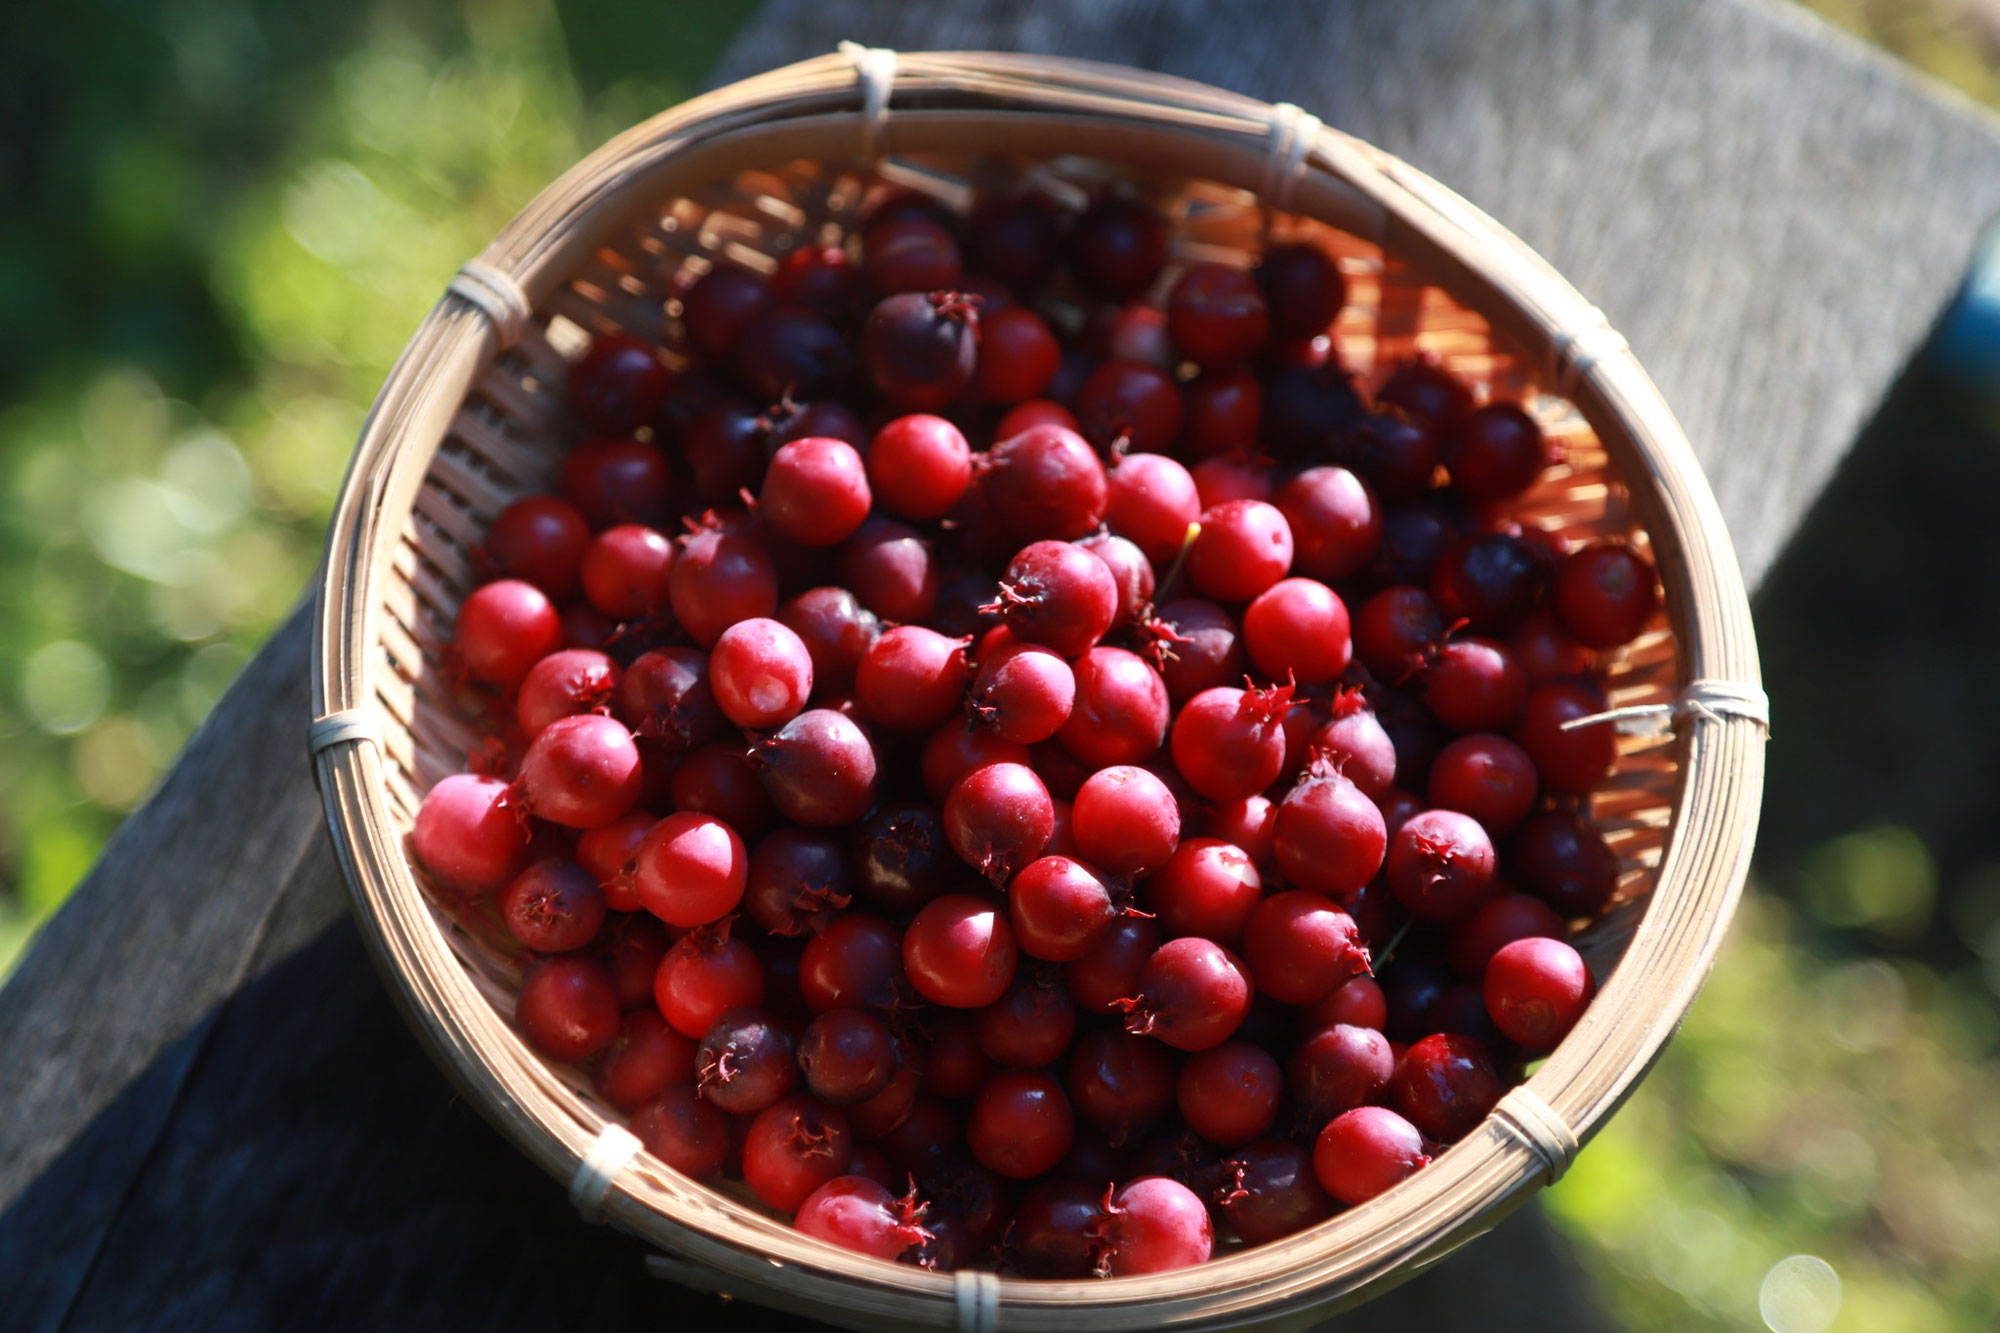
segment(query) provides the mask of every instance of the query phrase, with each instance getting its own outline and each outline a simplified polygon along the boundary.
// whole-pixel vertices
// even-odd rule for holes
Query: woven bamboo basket
[[[372,410],[334,518],[317,616],[313,744],[326,813],[365,939],[412,1025],[473,1104],[587,1209],[657,1247],[660,1275],[842,1324],[1025,1330],[1227,1327],[1295,1320],[1359,1303],[1484,1232],[1562,1168],[1636,1085],[1689,1008],[1729,922],[1747,868],[1761,794],[1764,734],[1749,699],[1762,697],[1745,589],[1718,511],[1682,432],[1638,363],[1596,310],[1533,253],[1461,199],[1406,165],[1301,113],[1177,79],[1078,61],[967,53],[902,54],[850,50],[735,84],[660,115],[611,142],[543,192],[454,283],[406,348]],[[1523,521],[1578,536],[1617,532],[1653,555],[1666,593],[1654,627],[1608,661],[1613,703],[1672,712],[1670,728],[1621,741],[1621,762],[1592,809],[1625,865],[1614,907],[1577,936],[1605,984],[1577,1029],[1480,1128],[1391,1192],[1292,1238],[1165,1275],[1077,1283],[931,1273],[851,1254],[804,1236],[736,1196],[689,1181],[639,1151],[581,1071],[547,1064],[509,1026],[519,974],[509,948],[426,899],[402,846],[423,792],[463,765],[478,736],[453,710],[440,670],[459,599],[478,583],[471,549],[506,502],[544,486],[567,443],[560,395],[565,365],[598,333],[619,328],[678,349],[676,285],[721,258],[767,271],[793,244],[840,239],[871,197],[890,187],[923,190],[962,210],[982,187],[1029,183],[1074,206],[1114,179],[1174,220],[1176,259],[1245,257],[1274,236],[1324,244],[1347,277],[1350,299],[1331,332],[1343,363],[1370,387],[1415,350],[1429,349],[1484,392],[1525,403],[1564,456],[1518,507]]]

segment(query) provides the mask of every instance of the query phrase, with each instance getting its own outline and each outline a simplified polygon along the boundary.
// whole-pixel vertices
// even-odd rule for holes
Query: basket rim
[[[1313,129],[1290,205],[1408,255],[1414,253],[1509,337],[1572,376],[1571,399],[1611,453],[1654,544],[1683,679],[1760,680],[1746,593],[1719,510],[1681,430],[1629,348],[1604,341],[1605,319],[1548,264],[1469,203],[1396,158],[1331,128]],[[1294,1237],[1171,1274],[1084,1283],[999,1278],[1002,1325],[1054,1329],[1085,1306],[1101,1328],[1231,1324],[1362,1300],[1483,1232],[1526,1198],[1552,1168],[1492,1116],[1433,1165],[1387,1194]],[[1684,1016],[1712,963],[1745,878],[1761,795],[1764,731],[1733,717],[1694,725],[1680,737],[1680,789],[1657,883],[1625,958],[1577,1029],[1524,1085],[1585,1141],[1637,1084]],[[391,827],[379,748],[357,743],[320,748],[314,759],[329,827],[364,938],[399,1005],[446,1072],[530,1159],[566,1182],[606,1122],[499,1021],[446,946]],[[887,131],[896,146],[949,138],[962,150],[977,127],[1033,133],[1037,121],[1095,128],[1091,156],[1121,160],[1104,146],[1205,154],[1190,175],[1258,189],[1280,113],[1265,103],[1190,81],[1085,60],[941,51],[898,56]],[[646,183],[755,143],[770,152],[820,142],[841,158],[885,126],[865,116],[852,62],[830,55],[762,74],[665,111],[608,142],[548,187],[482,252],[481,261],[514,279],[538,309],[591,242],[652,198]],[[335,512],[316,605],[312,692],[316,718],[371,706],[378,582],[435,450],[478,373],[502,350],[494,324],[460,296],[446,295],[415,333],[372,406]],[[641,1157],[614,1181],[603,1211],[626,1230],[719,1273],[739,1293],[827,1317],[830,1304],[861,1325],[891,1314],[949,1324],[966,1291],[954,1278],[862,1258],[791,1230]]]

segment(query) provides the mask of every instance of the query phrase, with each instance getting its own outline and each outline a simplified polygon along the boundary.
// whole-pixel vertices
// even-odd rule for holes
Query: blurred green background
[[[694,91],[751,0],[662,7],[611,0],[421,0],[313,8],[260,0],[102,0],[60,8],[13,6],[0,22],[0,570],[0,837],[0,976],[306,585],[362,414],[396,353],[453,271],[545,183],[615,130]],[[1773,1264],[1800,1252],[1826,1259],[1842,1282],[1841,1327],[1879,1333],[2000,1327],[2000,850],[1985,847],[2000,707],[1981,703],[1979,726],[1936,706],[1938,680],[1975,697],[2000,667],[2000,612],[1937,593],[1940,565],[1984,558],[1974,520],[1960,551],[1935,538],[1937,507],[2000,491],[2000,452],[1963,390],[1919,365],[1897,391],[1758,602],[1779,723],[1761,868],[1714,978],[1660,1067],[1548,1199],[1612,1318],[1630,1328],[1759,1328]],[[1977,98],[2000,103],[2000,18],[1976,0],[1816,0],[1821,12]],[[1890,528],[1862,559],[1847,533]]]

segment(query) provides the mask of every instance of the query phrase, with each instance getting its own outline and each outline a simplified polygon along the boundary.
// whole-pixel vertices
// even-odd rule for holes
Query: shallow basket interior
[[[458,708],[445,677],[445,653],[459,601],[479,582],[477,548],[494,514],[516,497],[546,489],[559,459],[578,436],[561,399],[566,367],[598,333],[619,329],[663,344],[670,364],[683,365],[677,292],[718,260],[766,271],[799,243],[844,243],[850,226],[886,189],[923,189],[962,212],[983,189],[1034,187],[1074,210],[1105,185],[1132,191],[1162,209],[1174,223],[1173,263],[1160,281],[1169,286],[1182,263],[1203,258],[1245,263],[1269,240],[1309,239],[1334,255],[1348,283],[1348,302],[1331,330],[1340,361],[1370,390],[1415,351],[1434,351],[1483,398],[1521,401],[1559,448],[1561,460],[1511,511],[1521,522],[1576,538],[1618,534],[1644,552],[1651,547],[1594,431],[1569,402],[1551,393],[1549,369],[1502,341],[1485,318],[1380,246],[1311,218],[1267,212],[1248,191],[1199,179],[1161,177],[1080,155],[1045,160],[969,154],[891,158],[873,166],[791,160],[740,173],[698,192],[660,199],[579,268],[536,310],[520,340],[480,372],[428,470],[384,581],[369,670],[384,725],[382,770],[394,834],[404,836],[425,790],[465,766],[481,732]],[[1615,775],[1591,800],[1594,817],[1622,858],[1624,871],[1613,907],[1576,938],[1602,979],[1624,950],[1648,901],[1681,784],[1673,739],[1626,737]],[[476,987],[502,1019],[511,1021],[522,958],[491,915],[469,917],[432,901],[431,917]],[[1683,683],[1672,629],[1664,610],[1633,645],[1604,657],[1613,705],[1668,702]],[[624,1118],[598,1099],[583,1071],[556,1067],[552,1074],[582,1104],[614,1123]],[[1072,332],[1083,316],[1081,303],[1059,301],[1045,313]]]

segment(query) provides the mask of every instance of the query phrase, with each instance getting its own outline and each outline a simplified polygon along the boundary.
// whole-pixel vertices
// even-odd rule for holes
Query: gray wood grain
[[[969,47],[1037,51],[1126,63],[1301,106],[1407,160],[1480,206],[1549,259],[1625,333],[1683,423],[1719,496],[1749,581],[1760,578],[1958,281],[1980,228],[2000,210],[2000,121],[1838,33],[1797,7],[1768,0],[1426,0],[1273,0],[1224,8],[1194,0],[966,0],[952,4],[891,4],[865,0],[773,0],[716,70],[721,82],[831,48],[840,38],[910,50]]]
[[[259,655],[146,807],[126,823],[89,879],[33,945],[0,1006],[0,1279],[10,1328],[619,1324],[665,1313],[716,1320],[715,1303],[641,1279],[635,1246],[581,1226],[560,1195],[457,1101],[401,1026],[349,927],[303,752],[309,627],[302,612]],[[1179,73],[1307,107],[1428,169],[1518,231],[1604,306],[1637,347],[1696,440],[1755,582],[1954,282],[1975,230],[2000,201],[2000,137],[1993,124],[1791,11],[1735,0],[1306,3],[1211,6],[1181,0],[880,6],[853,0],[774,0],[717,70],[721,80],[828,49],[841,36],[906,48],[964,46],[1059,51]],[[1350,1329],[1444,1324],[1595,1326],[1581,1283],[1533,1212],[1340,1325]],[[779,1327],[736,1305],[730,1322]]]

